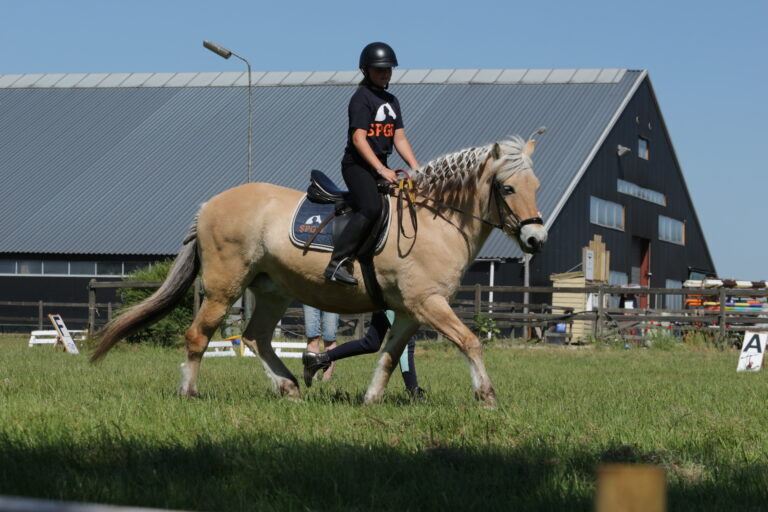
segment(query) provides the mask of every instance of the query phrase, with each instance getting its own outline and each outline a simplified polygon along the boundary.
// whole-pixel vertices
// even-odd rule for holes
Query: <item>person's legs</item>
[[[305,384],[310,387],[314,375],[318,370],[327,370],[333,361],[357,355],[377,352],[380,348],[390,324],[383,310],[372,314],[371,323],[365,337],[345,343],[322,353],[306,351],[301,358],[304,366],[304,376]]]
[[[324,349],[326,352],[336,347],[336,339],[339,320],[339,316],[337,313],[327,312],[322,312],[322,327],[323,333]],[[330,366],[323,372],[323,380],[326,381],[330,380],[332,376],[335,364],[332,362]],[[308,346],[307,351],[313,351]],[[319,351],[319,346],[318,348],[315,352]]]
[[[408,342],[406,347],[400,359],[400,367],[403,379],[406,389],[410,390],[419,387],[414,361],[415,341],[415,337],[411,337]]]
[[[370,326],[363,338],[348,342],[341,345],[328,352],[328,357],[329,361],[334,361],[352,356],[377,352],[381,346],[385,335],[391,325],[383,311],[373,313]]]
[[[321,349],[319,343],[321,331],[321,311],[316,308],[307,305],[303,305],[304,312],[305,332],[307,339],[307,350],[311,352],[317,352]]]

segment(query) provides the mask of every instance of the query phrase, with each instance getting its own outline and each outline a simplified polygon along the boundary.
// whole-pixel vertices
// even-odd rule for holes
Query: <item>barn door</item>
[[[650,287],[650,240],[638,237],[632,237],[632,244],[631,279],[631,284],[636,284],[642,287]],[[644,308],[648,308],[648,298],[646,294],[639,297],[639,307]]]

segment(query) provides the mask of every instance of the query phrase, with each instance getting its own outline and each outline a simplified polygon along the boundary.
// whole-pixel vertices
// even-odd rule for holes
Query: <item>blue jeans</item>
[[[322,311],[318,309],[307,305],[303,305],[304,310],[305,332],[307,338],[310,339],[322,336],[323,340],[327,342],[335,342],[339,319],[339,314]]]

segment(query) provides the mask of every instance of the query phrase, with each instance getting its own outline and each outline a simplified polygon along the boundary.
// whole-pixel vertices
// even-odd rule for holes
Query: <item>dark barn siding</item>
[[[666,278],[685,281],[689,267],[714,270],[714,265],[707,249],[703,234],[695,214],[651,89],[646,78],[632,98],[559,215],[549,234],[549,242],[543,253],[532,259],[532,285],[550,285],[550,274],[569,271],[581,264],[581,252],[595,234],[600,234],[611,254],[611,269],[630,274],[632,236],[650,239],[651,250],[651,286],[664,287]],[[619,231],[589,223],[590,199],[591,195],[625,205],[625,231]],[[685,246],[660,241],[658,237],[658,214],[686,222]],[[618,178],[664,193],[667,199],[666,207],[619,193],[616,188]],[[638,157],[638,140],[640,136],[649,139],[650,159],[645,160]],[[631,148],[631,152],[620,157],[616,154],[618,144]],[[695,170],[691,170],[688,177],[695,177]]]

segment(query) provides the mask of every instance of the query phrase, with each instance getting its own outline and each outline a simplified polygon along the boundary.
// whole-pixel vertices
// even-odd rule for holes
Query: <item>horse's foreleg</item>
[[[290,399],[301,400],[301,395],[296,378],[274,352],[271,343],[275,328],[290,303],[290,299],[277,294],[256,289],[252,289],[255,295],[255,309],[243,335],[243,342],[260,357],[262,364],[267,375],[271,380],[274,388],[277,393]]]
[[[436,330],[452,341],[459,349],[466,358],[469,364],[472,381],[476,398],[484,403],[485,407],[492,408],[496,406],[496,399],[494,390],[484,364],[482,353],[482,346],[477,337],[458,319],[445,298],[434,294],[422,302],[415,308],[415,312],[420,320],[431,325]]]
[[[416,320],[402,313],[398,313],[395,318],[395,322],[391,329],[389,337],[379,358],[378,364],[371,383],[366,392],[364,400],[364,404],[371,404],[379,402],[383,396],[384,391],[391,375],[398,362],[401,355],[410,337],[418,330],[419,324]]]
[[[229,306],[229,303],[213,300],[206,296],[192,324],[186,333],[186,360],[181,366],[181,381],[179,392],[181,396],[193,397],[197,395],[197,379],[202,358],[211,337],[222,320]]]

